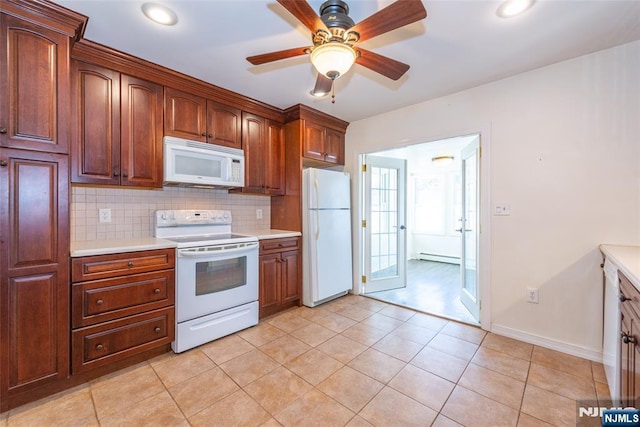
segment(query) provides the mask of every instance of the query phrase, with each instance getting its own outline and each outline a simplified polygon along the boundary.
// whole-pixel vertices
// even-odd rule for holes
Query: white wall
[[[490,186],[491,203],[506,201],[511,203],[511,216],[493,216],[483,229],[490,229],[490,327],[494,330],[597,359],[601,348],[602,294],[599,243],[640,244],[640,41],[638,41],[518,75],[455,94],[352,123],[348,128],[346,149],[347,169],[353,175],[353,194],[357,194],[359,183],[357,168],[360,154],[482,130],[482,144],[491,143],[488,158],[490,182],[482,184],[486,191]],[[525,303],[526,287],[540,288],[539,305]],[[360,250],[356,237],[354,250]]]

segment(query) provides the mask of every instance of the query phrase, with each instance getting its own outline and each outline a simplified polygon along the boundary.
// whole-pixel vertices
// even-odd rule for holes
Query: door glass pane
[[[242,286],[246,283],[246,268],[247,256],[225,260],[200,262],[196,263],[196,296],[210,294]]]
[[[374,279],[397,276],[398,272],[398,256],[397,252],[398,242],[397,214],[398,170],[393,168],[372,167],[371,210],[371,274]]]

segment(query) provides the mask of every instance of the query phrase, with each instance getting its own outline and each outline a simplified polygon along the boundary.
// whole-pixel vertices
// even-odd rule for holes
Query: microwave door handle
[[[225,182],[231,182],[233,172],[232,171],[232,164],[233,166],[232,160],[230,157],[226,157],[225,159],[226,163],[226,173]]]

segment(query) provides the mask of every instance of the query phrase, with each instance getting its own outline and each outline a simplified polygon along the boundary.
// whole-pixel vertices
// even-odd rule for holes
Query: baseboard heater
[[[441,262],[455,264],[460,264],[460,257],[441,255],[421,252],[419,255],[419,260],[425,260]]]

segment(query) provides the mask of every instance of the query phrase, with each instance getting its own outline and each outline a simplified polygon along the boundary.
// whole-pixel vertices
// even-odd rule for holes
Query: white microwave
[[[244,150],[165,136],[163,141],[164,145],[164,185],[195,186],[225,188],[244,187]]]

